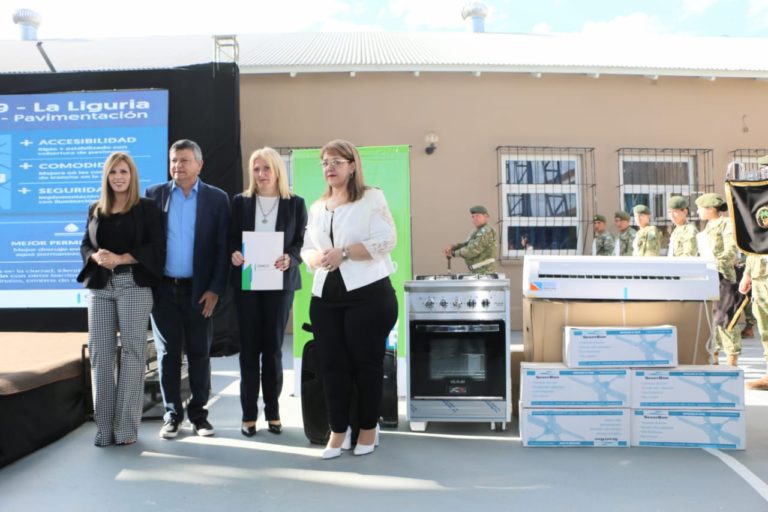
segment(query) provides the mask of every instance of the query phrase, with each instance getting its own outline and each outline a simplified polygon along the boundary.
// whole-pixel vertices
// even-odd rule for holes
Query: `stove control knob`
[[[481,301],[481,303],[482,307],[486,308],[490,306],[490,300],[487,298],[486,298]]]
[[[474,308],[476,305],[476,301],[474,298],[470,298],[467,302],[466,305],[470,308]]]
[[[435,302],[433,298],[431,297],[429,297],[425,300],[424,305],[427,309],[432,309],[434,306]]]
[[[440,300],[439,304],[442,308],[446,308],[448,304],[447,300],[443,298],[443,299]]]
[[[457,298],[454,299],[452,304],[454,308],[458,308],[457,309],[461,307],[462,303],[461,299],[457,297]]]

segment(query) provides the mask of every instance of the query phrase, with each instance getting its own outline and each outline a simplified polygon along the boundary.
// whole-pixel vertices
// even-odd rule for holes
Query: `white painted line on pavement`
[[[733,457],[717,449],[703,448],[703,450],[718,458],[729,467],[752,487],[764,500],[768,501],[768,484],[762,480],[749,469]]]

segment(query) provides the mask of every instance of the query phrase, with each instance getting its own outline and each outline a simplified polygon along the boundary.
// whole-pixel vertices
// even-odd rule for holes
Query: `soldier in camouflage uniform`
[[[640,229],[635,236],[633,243],[633,256],[658,256],[660,251],[661,234],[657,227],[650,224],[650,211],[648,207],[644,205],[636,205],[633,210],[635,221]]]
[[[675,227],[671,235],[667,255],[671,257],[690,256],[698,256],[697,236],[698,231],[694,225],[688,222],[689,209],[688,200],[681,196],[671,196],[668,201],[668,214],[670,219],[674,223]]]
[[[594,233],[592,248],[592,255],[603,256],[609,256],[613,255],[615,242],[613,237],[606,229],[606,217],[600,214],[596,214],[593,219]]]
[[[696,200],[697,210],[700,219],[708,221],[703,231],[704,237],[699,239],[699,251],[702,256],[714,258],[719,275],[720,283],[720,297],[714,306],[714,321],[716,325],[716,338],[718,350],[724,349],[728,359],[728,364],[736,366],[741,352],[741,335],[737,328],[729,332],[726,327],[733,317],[739,305],[739,286],[736,280],[736,265],[738,254],[738,250],[735,244],[730,218],[720,214],[728,208],[720,194],[708,193],[701,196]],[[718,364],[718,352],[715,352],[713,364]]]
[[[484,206],[475,206],[470,209],[472,221],[476,229],[465,242],[446,246],[443,251],[446,257],[462,257],[470,271],[475,274],[487,274],[496,272],[497,236],[495,229],[487,224],[489,217],[487,210]]]
[[[630,217],[628,213],[623,211],[615,211],[614,222],[618,230],[618,235],[616,238],[614,250],[614,255],[619,256],[632,256],[632,245],[634,238],[636,235],[636,230],[630,226]]]
[[[764,351],[764,358],[768,361],[768,257],[754,254],[746,256],[746,262],[744,274],[739,286],[739,291],[744,294],[751,292],[752,300],[751,308],[755,317]],[[768,363],[765,375],[758,380],[747,382],[747,388],[758,390],[768,390]]]

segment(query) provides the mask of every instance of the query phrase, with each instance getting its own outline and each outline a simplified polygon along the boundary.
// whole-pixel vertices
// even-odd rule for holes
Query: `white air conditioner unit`
[[[638,257],[600,256],[550,256],[526,255],[524,259],[522,286],[524,297],[535,299],[667,300],[717,300],[719,296],[719,279],[714,260],[697,257]]]

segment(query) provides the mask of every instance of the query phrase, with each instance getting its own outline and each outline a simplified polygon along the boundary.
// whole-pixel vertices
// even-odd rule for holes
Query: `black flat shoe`
[[[249,426],[241,425],[241,432],[244,436],[249,437],[251,437],[255,435],[257,431],[256,428],[255,424],[251,426]]]
[[[278,435],[282,433],[282,426],[283,425],[279,424],[268,423],[268,430],[269,432],[274,434],[278,434]]]

